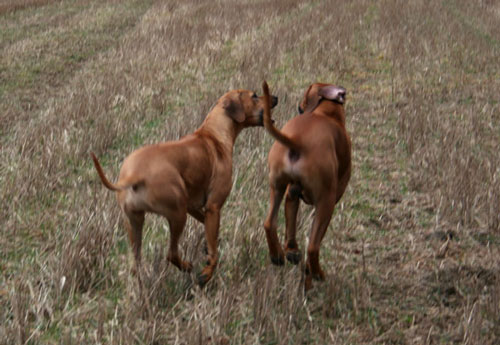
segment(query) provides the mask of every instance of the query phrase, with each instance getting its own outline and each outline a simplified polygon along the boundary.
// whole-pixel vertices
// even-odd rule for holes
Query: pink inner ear
[[[326,99],[331,100],[337,101],[343,104],[345,100],[346,91],[344,88],[336,86],[326,86],[320,89],[319,95]]]

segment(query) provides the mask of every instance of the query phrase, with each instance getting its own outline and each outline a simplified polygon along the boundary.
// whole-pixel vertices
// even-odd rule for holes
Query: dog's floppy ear
[[[320,96],[326,99],[337,102],[344,105],[346,93],[346,89],[342,87],[335,86],[329,85],[330,86],[325,86],[320,89],[318,93],[319,95]]]
[[[326,85],[321,87],[315,86],[313,83],[309,88],[306,94],[305,102],[306,101],[304,112],[312,112],[318,105],[321,99],[327,99],[342,104],[345,102],[346,90],[342,87],[330,85]]]
[[[304,113],[312,112],[317,106],[320,100],[320,96],[318,92],[318,88],[316,87],[312,87],[315,85],[311,85],[307,91],[306,94],[306,105],[305,109],[303,108],[302,108]]]
[[[239,99],[237,101],[229,97],[225,97],[222,103],[222,106],[228,116],[238,123],[242,123],[245,119],[245,115],[243,109],[243,108]]]

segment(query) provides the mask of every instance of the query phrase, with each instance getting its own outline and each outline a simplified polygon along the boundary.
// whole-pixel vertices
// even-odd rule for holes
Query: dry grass
[[[368,0],[316,2],[292,0],[237,2],[233,0],[144,1],[132,0],[0,1],[0,191],[2,236],[0,240],[0,331],[0,344],[104,343],[109,344],[497,344],[500,339],[500,181],[498,154],[500,115],[500,7],[497,2]],[[296,113],[296,104],[309,83],[319,80],[340,84],[348,89],[348,127],[353,140],[354,173],[349,187],[336,212],[322,246],[321,260],[329,278],[304,296],[302,289],[302,271],[296,266],[275,267],[270,264],[262,223],[268,206],[267,153],[272,141],[262,129],[247,129],[236,142],[233,190],[223,210],[220,241],[221,260],[213,280],[203,291],[195,286],[194,277],[177,271],[165,262],[168,227],[163,219],[151,216],[146,223],[144,245],[144,289],[141,293],[129,271],[129,250],[114,197],[100,185],[87,153],[93,149],[102,159],[109,176],[116,176],[122,157],[143,144],[178,138],[195,129],[218,97],[227,90],[240,87],[257,90],[265,78],[281,99],[274,116],[280,125]],[[203,264],[203,233],[201,225],[189,220],[181,248],[199,271]],[[310,208],[300,208],[300,247],[305,248],[312,215]]]

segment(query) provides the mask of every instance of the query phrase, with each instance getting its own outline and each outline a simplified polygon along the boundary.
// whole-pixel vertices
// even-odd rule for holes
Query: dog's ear
[[[329,85],[330,86],[325,86],[320,89],[318,93],[319,95],[320,96],[326,99],[333,101],[335,101],[341,104],[344,104],[346,95],[346,91],[347,90],[342,87],[335,86]]]
[[[317,106],[320,100],[320,96],[318,92],[318,88],[316,87],[312,87],[315,85],[311,85],[307,91],[306,93],[305,102],[305,107],[306,108],[302,107],[304,113],[312,112]]]
[[[222,101],[222,106],[228,116],[238,123],[242,123],[245,119],[245,115],[240,101],[232,99],[232,98],[227,97]]]
[[[336,102],[340,104],[344,104],[346,95],[346,90],[342,87],[330,85],[319,87],[315,84],[311,85],[306,93],[305,99],[305,103],[302,108],[304,112],[312,112],[318,105],[321,99],[327,99]]]

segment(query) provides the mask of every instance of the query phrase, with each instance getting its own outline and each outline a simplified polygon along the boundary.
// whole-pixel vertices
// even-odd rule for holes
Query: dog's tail
[[[300,150],[299,144],[283,133],[274,126],[272,122],[271,117],[270,94],[268,85],[265,80],[262,85],[264,94],[264,126],[269,133],[277,140],[281,143],[289,148],[294,151],[299,152]]]
[[[128,187],[123,187],[112,184],[106,177],[99,162],[97,158],[93,152],[90,153],[90,154],[93,160],[95,167],[102,182],[107,189],[114,191],[118,191],[124,189]]]

